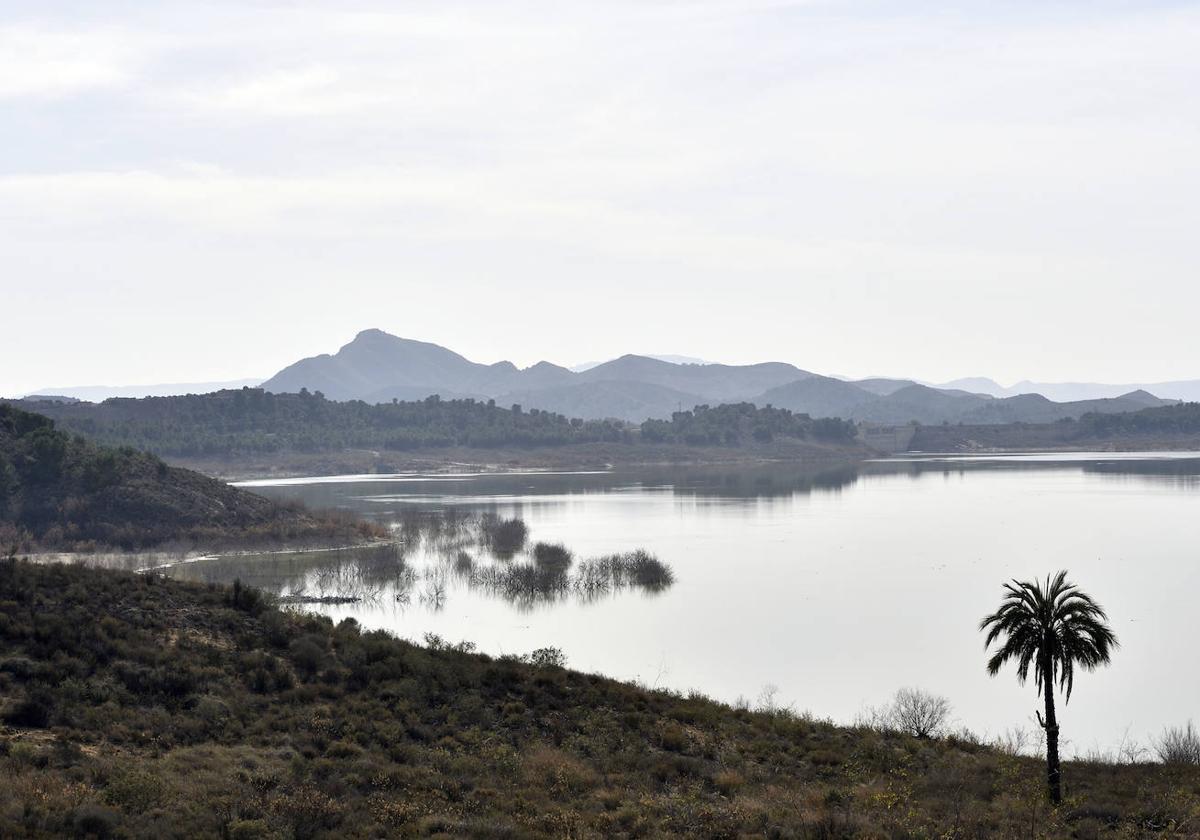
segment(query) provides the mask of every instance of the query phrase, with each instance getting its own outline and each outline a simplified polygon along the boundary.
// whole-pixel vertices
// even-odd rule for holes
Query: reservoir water
[[[992,737],[1018,727],[1032,730],[1037,700],[1033,685],[1019,686],[1011,671],[989,679],[978,621],[997,605],[1005,580],[1043,576],[1061,568],[1104,605],[1122,644],[1111,667],[1077,678],[1075,696],[1061,713],[1066,756],[1117,746],[1126,736],[1144,742],[1165,726],[1200,718],[1200,668],[1195,663],[1200,634],[1200,454],[1080,454],[892,459],[815,471],[795,466],[630,469],[605,472],[324,477],[243,484],[277,499],[299,499],[316,507],[344,507],[396,528],[405,538],[399,561],[360,563],[337,553],[211,560],[179,565],[173,575],[224,581],[236,576],[279,593],[352,594],[361,601],[304,606],[419,641],[428,633],[496,655],[557,646],[574,668],[681,690],[696,689],[723,701],[751,700],[773,686],[775,702],[847,723],[863,708],[884,703],[899,687],[914,686],[948,697],[957,724]],[[531,563],[528,545],[560,542],[574,552],[574,570],[589,558],[643,549],[670,566],[674,579],[669,586],[563,589],[541,597],[515,597],[479,583],[479,570]],[[522,518],[529,530],[527,546],[511,557],[494,557],[462,525],[476,514]]]

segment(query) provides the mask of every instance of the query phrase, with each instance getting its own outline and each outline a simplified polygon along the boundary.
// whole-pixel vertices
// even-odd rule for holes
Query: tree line
[[[1200,403],[1191,402],[1168,406],[1150,408],[1135,412],[1112,414],[1089,413],[1079,419],[1078,431],[1081,436],[1104,437],[1124,434],[1145,435],[1172,435],[1200,433]]]
[[[165,456],[224,456],[292,451],[311,452],[353,448],[404,450],[435,447],[541,446],[604,441],[620,441],[630,434],[619,421],[584,421],[516,405],[506,408],[474,399],[443,400],[434,395],[420,401],[371,404],[361,401],[331,401],[318,392],[275,394],[251,387],[199,395],[110,399],[100,403],[36,403],[36,409],[54,418],[61,427],[111,445],[126,445]]]
[[[39,402],[30,406],[54,419],[61,428],[112,446],[127,446],[168,457],[221,457],[289,451],[312,452],[348,449],[408,450],[458,446],[478,448],[555,446],[590,443],[658,443],[736,446],[767,442],[782,437],[847,442],[853,439],[856,427],[849,421],[813,418],[774,407],[758,408],[748,402],[676,412],[670,420],[647,420],[639,427],[617,420],[587,420],[518,405],[500,407],[492,400],[427,398],[417,401],[372,404],[361,401],[331,401],[318,392],[274,394],[253,387],[201,395],[110,399],[98,404]]]
[[[690,411],[675,412],[670,420],[647,420],[641,426],[641,438],[651,442],[666,442],[698,446],[713,445],[739,446],[749,442],[768,443],[777,438],[792,438],[813,439],[838,443],[848,443],[854,439],[857,431],[853,422],[836,418],[813,419],[809,415],[771,406],[759,408],[750,402],[715,406],[701,405]]]

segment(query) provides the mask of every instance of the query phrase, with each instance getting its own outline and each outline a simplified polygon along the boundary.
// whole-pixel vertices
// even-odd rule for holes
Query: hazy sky
[[[770,0],[469,2],[0,2],[0,301],[6,340],[0,352],[0,394],[54,385],[202,380],[266,375],[302,356],[334,350],[366,326],[447,345],[478,361],[576,362],[629,352],[678,353],[737,363],[778,358],[827,374],[1121,380],[1200,378],[1200,2],[774,2]]]

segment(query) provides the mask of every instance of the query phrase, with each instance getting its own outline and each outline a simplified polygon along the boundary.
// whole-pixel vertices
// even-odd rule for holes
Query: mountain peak
[[[1149,407],[1159,406],[1170,401],[1164,400],[1144,389],[1136,389],[1118,396],[1118,399],[1134,402]]]

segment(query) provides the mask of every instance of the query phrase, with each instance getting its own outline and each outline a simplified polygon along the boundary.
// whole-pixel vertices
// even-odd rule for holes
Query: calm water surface
[[[204,561],[175,569],[180,576],[227,580],[235,575],[280,592],[327,591],[365,583],[373,596],[357,604],[310,608],[418,640],[431,631],[450,641],[470,640],[489,653],[523,653],[545,646],[560,647],[573,667],[657,686],[698,690],[720,699],[755,698],[765,686],[778,686],[777,700],[843,721],[910,684],[950,697],[958,723],[990,736],[1030,724],[1037,704],[1033,686],[1019,687],[1011,674],[987,678],[978,621],[998,603],[1001,583],[1064,568],[1107,608],[1122,645],[1111,668],[1078,678],[1074,697],[1063,715],[1067,754],[1114,746],[1126,732],[1142,741],[1166,725],[1200,718],[1200,673],[1189,653],[1200,639],[1197,585],[1200,581],[1200,453],[1181,455],[1094,454],[910,458],[813,473],[796,467],[670,468],[591,473],[317,478],[245,484],[260,493],[324,507],[346,507],[388,524],[419,513],[493,513],[524,518],[532,541],[563,542],[580,558],[644,548],[674,568],[675,584],[659,593],[627,588],[589,599],[570,592],[551,600],[501,598],[453,573],[459,550],[451,536],[411,541],[405,556],[410,578],[396,585],[330,566],[328,555]],[[493,563],[475,548],[466,546],[474,561]]]

